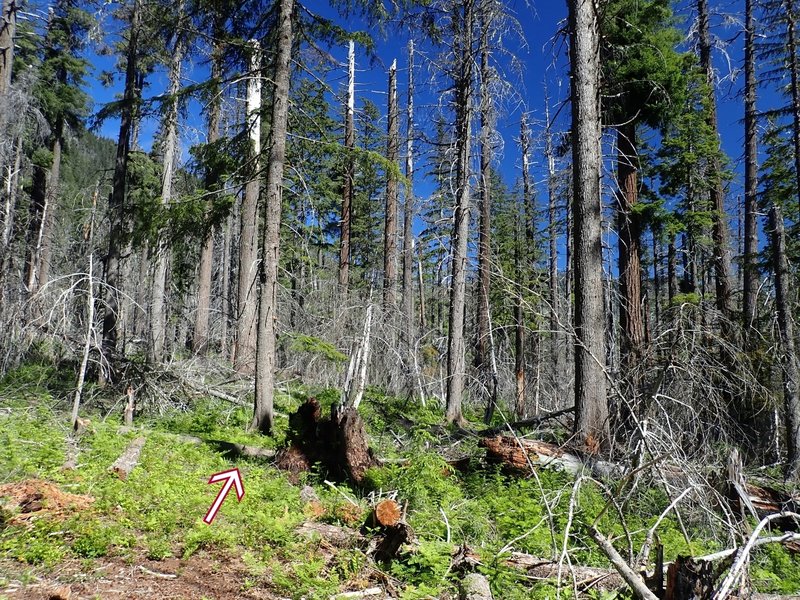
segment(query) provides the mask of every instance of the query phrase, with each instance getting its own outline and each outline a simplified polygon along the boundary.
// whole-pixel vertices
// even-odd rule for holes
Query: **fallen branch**
[[[485,429],[479,432],[479,435],[487,437],[499,434],[511,429],[515,430],[538,425],[546,421],[571,413],[575,411],[575,406],[526,419],[511,423],[507,423],[499,426]]]
[[[122,481],[126,480],[131,471],[137,466],[142,449],[146,441],[146,437],[137,437],[127,447],[123,453],[111,466],[109,470],[117,474]]]
[[[369,588],[359,591],[346,592],[340,593],[330,597],[330,600],[345,600],[365,598],[373,596],[378,596],[383,594],[383,590],[377,586],[372,588]]]
[[[596,528],[592,527],[589,531],[590,535],[605,554],[611,563],[633,592],[635,596],[641,600],[658,600],[658,598],[646,585],[640,576],[634,572],[632,568],[627,564],[608,539],[603,536]]]
[[[146,574],[157,578],[170,580],[175,579],[178,577],[176,574],[156,572],[149,569],[141,565],[137,568]]]
[[[789,512],[777,513],[763,518],[755,528],[747,542],[738,552],[738,556],[725,579],[713,596],[713,600],[721,600],[728,597],[729,592],[740,576],[740,572],[748,560],[750,552],[757,540],[762,529],[772,521],[781,518],[787,518],[800,519],[800,514]]]

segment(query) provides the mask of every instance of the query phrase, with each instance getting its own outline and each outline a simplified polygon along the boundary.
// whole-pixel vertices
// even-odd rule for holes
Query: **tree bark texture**
[[[787,34],[787,51],[789,55],[792,107],[792,125],[797,201],[800,209],[800,66],[798,62],[797,31],[796,27],[797,23],[794,0],[786,0]]]
[[[757,117],[756,102],[755,45],[755,22],[753,12],[753,0],[745,0],[745,112],[744,119],[745,149],[744,230],[743,291],[743,329],[746,348],[752,349],[756,340],[751,329],[754,325],[756,316],[756,299],[759,283],[757,258],[758,252],[757,198],[758,192]]]
[[[606,445],[609,435],[608,410],[606,398],[603,295],[601,238],[600,151],[601,127],[600,123],[599,66],[599,9],[596,3],[585,0],[568,0],[569,15],[572,115],[573,191],[573,245],[575,306],[574,321],[576,335],[575,346],[575,400],[576,412],[575,431],[580,441],[589,446]]]
[[[467,252],[470,216],[470,196],[469,179],[472,111],[473,59],[472,44],[474,21],[474,0],[468,0],[454,9],[458,14],[454,15],[457,64],[454,85],[455,107],[456,155],[456,200],[452,241],[452,255],[447,364],[446,419],[448,423],[463,424],[462,403],[465,382],[465,354],[464,323],[466,288]]]
[[[247,122],[250,144],[251,178],[246,184],[241,209],[238,284],[237,338],[234,363],[234,367],[238,373],[249,374],[254,373],[256,356],[257,286],[258,264],[258,208],[261,181],[260,168],[261,140],[261,48],[257,40],[250,40],[250,75],[247,86]]]
[[[2,12],[0,12],[0,99],[4,96],[10,88],[13,67],[14,51],[14,42],[16,23],[16,15],[18,8],[17,0],[2,0]]]
[[[636,127],[632,121],[618,128],[617,137],[617,161],[619,190],[617,200],[618,261],[620,297],[620,321],[622,336],[621,352],[623,372],[628,372],[637,366],[642,355],[645,336],[642,308],[641,273],[641,230],[640,219],[636,211],[636,205],[638,201],[638,157],[635,145]]]
[[[711,185],[710,194],[711,208],[714,212],[713,221],[713,230],[716,303],[718,309],[727,320],[731,318],[731,285],[732,277],[729,230],[724,201],[725,201],[720,161],[716,156],[712,162],[710,175]],[[707,118],[707,124],[712,129],[715,139],[719,145],[719,136],[713,68],[711,58],[711,42],[708,5],[708,0],[697,0],[700,64],[705,73],[709,91]]]
[[[280,242],[280,229],[289,104],[289,88],[293,37],[292,24],[293,0],[281,0],[278,26],[277,53],[275,67],[270,142],[265,189],[266,205],[266,227],[262,249],[264,276],[260,291],[258,319],[257,362],[254,412],[251,429],[270,434],[273,422],[273,408],[275,381],[276,336],[278,314],[277,297]]]
[[[413,188],[414,166],[414,82],[413,74],[414,68],[414,43],[412,38],[408,46],[408,80],[405,173],[406,178],[403,217],[403,252],[402,256],[403,270],[402,308],[403,318],[403,329],[407,366],[407,371],[409,379],[408,389],[413,390],[416,377],[415,343],[416,331],[414,315],[414,249],[413,226],[415,197]]]
[[[172,200],[172,183],[178,151],[178,143],[177,132],[179,104],[177,95],[180,88],[183,55],[185,46],[183,34],[178,30],[171,59],[169,73],[169,106],[165,114],[161,129],[165,133],[163,144],[163,165],[161,195],[162,210],[166,210]],[[154,276],[151,295],[150,316],[150,358],[153,363],[158,363],[163,360],[165,343],[167,314],[165,302],[165,296],[170,250],[170,246],[166,231],[162,229],[159,233],[155,254]],[[182,1],[178,8],[178,20],[182,22],[184,9]]]
[[[116,350],[118,335],[118,314],[120,307],[119,300],[121,280],[120,276],[121,250],[126,227],[125,212],[125,193],[131,133],[137,110],[137,94],[136,90],[139,24],[139,0],[134,0],[130,21],[127,54],[126,76],[112,187],[109,203],[110,230],[104,277],[104,305],[102,353],[107,365],[107,373],[114,379],[114,354]],[[101,381],[103,377],[101,369]]]
[[[490,264],[491,256],[491,163],[492,157],[491,138],[493,115],[492,99],[489,87],[491,76],[489,64],[488,33],[488,18],[485,14],[482,19],[480,77],[480,176],[479,181],[480,205],[478,251],[478,292],[477,305],[475,362],[480,382],[485,386],[487,402],[494,402],[488,352],[488,345],[490,341],[489,323],[490,319],[489,297],[491,282]]]
[[[782,213],[778,206],[773,206],[770,213],[772,236],[772,254],[775,283],[775,298],[782,353],[786,434],[787,456],[787,477],[795,479],[800,475],[800,366],[796,352],[791,307],[789,271]]]
[[[348,61],[348,91],[345,120],[345,134],[344,138],[345,158],[340,231],[339,282],[340,291],[346,293],[349,286],[350,245],[352,221],[352,208],[354,192],[355,162],[354,152],[355,140],[354,122],[355,72],[355,58],[354,41],[350,40],[349,44]]]
[[[393,311],[396,306],[397,275],[398,265],[397,247],[398,183],[397,174],[391,170],[397,167],[399,148],[399,128],[398,117],[396,60],[390,66],[389,77],[387,135],[387,161],[390,165],[387,175],[385,213],[384,242],[384,262],[383,305],[384,311]]]
[[[214,228],[209,226],[202,244],[200,258],[198,278],[197,303],[192,340],[192,349],[195,354],[201,355],[207,353],[209,340],[209,323],[211,303],[211,292],[214,251]],[[219,127],[221,107],[221,96],[218,83],[221,79],[223,70],[222,59],[223,48],[221,42],[217,41],[214,47],[212,58],[211,75],[213,83],[211,99],[208,116],[208,125],[207,144],[214,145],[219,139]],[[207,168],[205,175],[204,187],[208,195],[206,215],[210,214],[214,200],[218,192],[219,178],[216,167]],[[218,27],[214,29],[220,37],[222,27]],[[223,290],[223,296],[227,295]]]

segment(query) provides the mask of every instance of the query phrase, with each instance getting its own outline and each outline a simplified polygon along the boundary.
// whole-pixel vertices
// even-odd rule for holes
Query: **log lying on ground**
[[[109,470],[117,474],[122,481],[126,480],[131,471],[137,466],[143,446],[145,445],[146,437],[137,437],[130,443],[122,454],[111,466]]]
[[[534,440],[509,436],[495,436],[480,439],[479,446],[487,449],[487,461],[500,464],[511,470],[528,473],[534,467],[547,467],[558,468],[573,474],[589,469],[594,476],[605,477],[618,476],[622,474],[621,466],[610,462],[598,460],[587,460],[586,462],[576,455],[567,452],[554,444],[538,440]]]
[[[459,586],[460,590],[459,600],[493,600],[493,598],[488,581],[484,575],[476,573],[469,573],[461,581]]]
[[[623,586],[624,582],[617,572],[611,569],[578,565],[570,566],[546,559],[519,552],[512,552],[510,556],[502,562],[507,566],[525,571],[528,577],[535,579],[557,579],[561,570],[562,576],[573,576],[580,591],[595,587],[604,590],[612,590]]]
[[[66,443],[65,461],[61,468],[64,471],[71,471],[76,469],[79,452],[78,440],[72,435],[68,435]]]
[[[365,536],[355,529],[311,521],[305,522],[297,529],[297,533],[304,537],[311,539],[318,537],[337,547],[352,547],[365,540]]]

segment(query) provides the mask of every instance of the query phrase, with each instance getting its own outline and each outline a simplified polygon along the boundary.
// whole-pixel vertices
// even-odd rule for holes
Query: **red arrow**
[[[245,493],[241,475],[238,468],[228,470],[217,473],[211,476],[208,482],[210,484],[219,482],[224,480],[225,482],[208,511],[203,520],[206,523],[210,525],[213,521],[223,502],[231,488],[235,484],[237,498],[240,502]]]

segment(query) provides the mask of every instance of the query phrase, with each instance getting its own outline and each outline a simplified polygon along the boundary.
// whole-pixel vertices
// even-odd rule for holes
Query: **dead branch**
[[[575,411],[575,406],[543,414],[535,417],[518,421],[511,423],[507,423],[500,426],[484,429],[478,434],[485,437],[494,436],[510,429],[514,430],[529,427],[533,427],[552,419],[571,413]]]
[[[789,518],[800,519],[800,514],[789,512],[777,513],[766,517],[760,521],[753,531],[745,546],[738,551],[736,559],[728,574],[713,596],[713,600],[722,600],[727,597],[731,589],[738,579],[741,571],[748,559],[751,551],[759,537],[761,530],[771,522],[777,519]]]
[[[651,591],[647,587],[645,583],[639,575],[635,573],[631,567],[626,563],[608,539],[604,536],[595,528],[591,526],[589,533],[612,564],[631,589],[636,597],[642,600],[658,600],[658,597]]]

